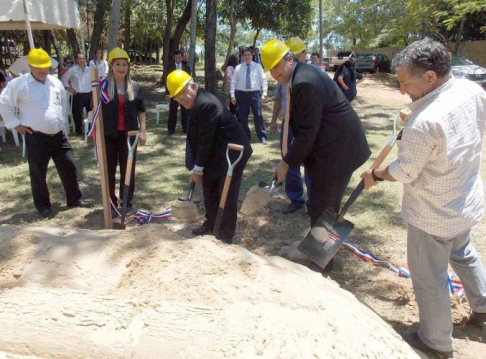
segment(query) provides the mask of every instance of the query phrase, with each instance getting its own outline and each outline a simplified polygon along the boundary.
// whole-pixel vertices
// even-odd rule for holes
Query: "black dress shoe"
[[[431,348],[424,343],[419,337],[417,332],[414,332],[410,333],[406,333],[402,334],[403,339],[411,346],[423,352],[428,353],[432,353],[439,357],[440,358],[453,358],[453,351],[445,352],[441,351]]]
[[[472,312],[469,319],[468,324],[473,325],[480,327],[486,327],[486,313],[480,313],[473,311]]]
[[[48,207],[44,209],[39,211],[42,217],[47,218],[52,216],[53,214],[51,207]]]
[[[85,202],[83,199],[79,199],[79,200],[70,205],[67,206],[71,208],[75,207],[88,208],[92,208],[93,206],[93,204]]]
[[[301,208],[303,207],[303,205],[299,205],[293,202],[292,201],[284,211],[283,209],[283,213],[286,214],[291,214],[295,212]]]
[[[213,230],[209,225],[203,224],[202,226],[193,230],[192,229],[192,234],[196,235],[197,236],[209,234],[212,234]]]

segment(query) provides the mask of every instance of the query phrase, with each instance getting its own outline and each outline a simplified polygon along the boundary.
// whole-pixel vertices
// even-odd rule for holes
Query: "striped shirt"
[[[468,230],[480,221],[483,213],[484,193],[480,173],[482,138],[486,120],[486,92],[479,86],[470,81],[451,78],[445,84],[408,105],[413,114],[405,125],[401,141],[398,141],[398,157],[389,167],[390,174],[398,181],[404,184],[404,193],[401,212],[402,218],[408,223],[432,235],[449,238]]]

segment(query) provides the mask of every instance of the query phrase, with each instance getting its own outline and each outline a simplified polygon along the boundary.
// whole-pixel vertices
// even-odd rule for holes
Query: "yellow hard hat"
[[[262,48],[261,55],[262,62],[264,67],[267,72],[274,68],[277,64],[290,49],[290,47],[286,45],[283,41],[272,39],[265,44]]]
[[[172,98],[178,95],[190,81],[193,78],[189,74],[182,70],[175,70],[168,75],[167,80],[167,88],[169,92],[171,98]]]
[[[51,66],[51,61],[49,56],[47,52],[42,49],[38,48],[39,49],[33,49],[29,52],[27,61],[29,65],[30,65],[36,68],[47,68]]]
[[[116,59],[126,59],[129,64],[130,60],[129,56],[126,51],[118,47],[114,47],[109,53],[108,58],[108,62],[112,63],[111,62]]]
[[[296,55],[300,53],[306,49],[306,46],[304,42],[298,37],[295,37],[291,38],[286,41],[286,45],[290,47],[293,53]]]

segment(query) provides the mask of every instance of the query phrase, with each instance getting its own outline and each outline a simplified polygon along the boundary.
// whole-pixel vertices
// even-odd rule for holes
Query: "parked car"
[[[354,60],[355,54],[353,51],[340,51],[342,52],[338,52],[337,56],[334,56],[330,57],[329,67],[333,69],[335,73],[341,65],[345,62],[349,60],[352,61]]]
[[[12,57],[18,58],[19,54],[19,48],[15,41],[13,40],[5,40],[3,37],[0,41],[0,45],[2,57],[8,56],[9,52]]]
[[[486,89],[486,68],[473,64],[473,62],[465,58],[460,55],[453,54],[451,59],[452,65],[451,70],[455,78],[464,78],[468,79],[477,83]]]
[[[387,72],[391,72],[391,61],[383,54],[357,54],[355,61],[355,70],[360,71],[358,72],[363,72],[367,71],[372,73]]]

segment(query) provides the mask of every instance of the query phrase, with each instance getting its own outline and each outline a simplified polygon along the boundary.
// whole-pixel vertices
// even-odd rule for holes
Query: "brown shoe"
[[[441,351],[431,348],[424,343],[419,337],[417,332],[414,332],[410,333],[406,333],[402,334],[402,338],[411,346],[423,352],[428,353],[432,353],[439,357],[440,358],[453,358],[453,351],[445,352]]]
[[[480,313],[473,311],[472,312],[469,318],[468,324],[473,325],[480,327],[486,327],[486,313]]]

